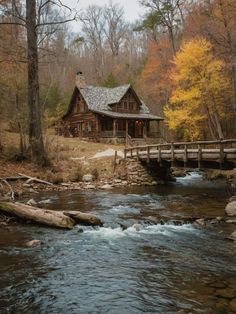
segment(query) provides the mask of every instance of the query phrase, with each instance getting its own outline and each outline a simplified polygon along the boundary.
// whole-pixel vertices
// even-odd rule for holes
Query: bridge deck
[[[217,141],[195,142],[191,142],[171,143],[152,145],[131,147],[125,149],[125,158],[136,157],[141,160],[149,162],[153,160],[158,161],[160,164],[162,161],[171,162],[173,166],[175,163],[178,167],[178,162],[180,162],[179,164],[181,167],[181,161],[184,165],[191,164],[200,168],[209,167],[210,163],[212,163],[212,168],[216,168],[216,164],[219,164],[219,166],[227,166],[233,168],[236,164],[236,140],[231,140]]]

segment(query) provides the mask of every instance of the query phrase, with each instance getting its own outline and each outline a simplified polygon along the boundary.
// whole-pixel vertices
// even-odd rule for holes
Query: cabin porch
[[[132,119],[113,119],[106,117],[101,117],[99,122],[100,128],[100,137],[105,138],[132,138],[136,139],[155,138],[160,136],[160,129],[159,120]]]

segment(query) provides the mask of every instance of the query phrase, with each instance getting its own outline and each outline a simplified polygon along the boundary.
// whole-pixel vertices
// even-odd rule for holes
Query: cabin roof
[[[137,118],[153,120],[163,120],[163,118],[156,116],[151,114],[149,109],[143,101],[138,97],[130,84],[126,84],[118,87],[112,88],[92,86],[87,86],[83,88],[79,88],[79,86],[75,86],[71,101],[67,111],[62,119],[67,117],[72,111],[73,107],[73,99],[76,94],[79,90],[87,105],[89,110],[98,113],[108,116],[116,118]],[[135,114],[127,113],[113,112],[110,105],[118,103],[122,99],[130,88],[136,96],[140,104],[140,112]]]
[[[89,109],[93,111],[97,111],[97,112],[105,110],[106,111],[112,110],[110,106],[108,106],[119,102],[126,93],[131,87],[131,86],[132,85],[128,84],[127,85],[123,85],[118,87],[112,88],[89,86],[85,88],[80,88],[76,87],[79,89],[87,104]],[[141,100],[141,104],[140,113],[148,113],[150,112],[147,106]]]
[[[111,117],[116,118],[136,119],[156,120],[164,120],[163,118],[149,113],[125,113],[110,111],[99,111],[100,114]]]

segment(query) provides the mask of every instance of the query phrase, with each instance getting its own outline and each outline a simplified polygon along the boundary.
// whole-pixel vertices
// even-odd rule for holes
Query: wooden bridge
[[[170,143],[140,146],[125,148],[124,153],[124,158],[136,158],[141,161],[149,163],[153,161],[158,162],[160,166],[163,164],[175,167],[182,167],[197,168],[201,169],[205,168],[220,169],[233,169],[236,165],[236,139],[226,139],[228,140],[205,141],[188,142]]]

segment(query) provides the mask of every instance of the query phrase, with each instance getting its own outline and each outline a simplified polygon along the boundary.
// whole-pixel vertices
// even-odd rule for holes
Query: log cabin
[[[132,86],[128,84],[114,88],[98,87],[86,85],[85,79],[81,71],[76,74],[76,83],[67,111],[60,120],[58,131],[60,135],[67,137],[74,137],[87,138],[96,141],[102,141],[107,142],[116,140],[116,142],[127,142],[127,139],[145,139],[149,137],[159,137],[159,123],[164,118],[151,114],[149,109],[145,104],[138,96]],[[157,125],[151,128],[150,124],[154,122]]]

